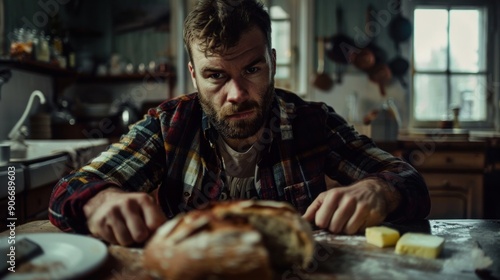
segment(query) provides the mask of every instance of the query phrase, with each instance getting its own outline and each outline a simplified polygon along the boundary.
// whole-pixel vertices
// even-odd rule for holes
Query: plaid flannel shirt
[[[129,191],[151,192],[155,190],[157,202],[169,218],[181,212],[198,207],[209,201],[218,200],[223,192],[224,184],[224,172],[216,143],[218,135],[202,111],[197,94],[193,93],[164,102],[156,108],[150,109],[145,118],[135,124],[118,142],[113,144],[87,165],[62,178],[53,189],[49,209],[49,220],[63,231],[88,232],[83,211],[84,204],[101,190],[113,186]],[[271,114],[267,122],[259,147],[261,154],[257,167],[255,182],[258,191],[259,199],[285,201],[290,203],[302,214],[318,194],[326,190],[325,175],[346,186],[358,180],[371,177],[383,179],[401,193],[402,201],[399,207],[387,217],[387,221],[395,222],[426,217],[430,209],[429,193],[422,177],[411,165],[378,148],[371,139],[358,133],[330,107],[323,103],[306,101],[294,94],[277,88]]]

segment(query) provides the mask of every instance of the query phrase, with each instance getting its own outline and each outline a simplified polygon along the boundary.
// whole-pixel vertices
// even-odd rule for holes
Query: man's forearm
[[[83,210],[83,206],[94,196],[101,191],[115,185],[95,178],[82,176],[81,172],[68,175],[59,181],[52,192],[49,204],[49,221],[64,232],[72,232],[87,233],[88,229],[86,225],[86,219]]]

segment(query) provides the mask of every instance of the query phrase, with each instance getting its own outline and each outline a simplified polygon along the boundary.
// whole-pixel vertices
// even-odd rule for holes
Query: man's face
[[[261,31],[255,27],[244,33],[236,46],[229,49],[222,55],[212,54],[207,56],[199,49],[196,41],[191,45],[192,61],[188,65],[193,83],[199,93],[199,98],[203,109],[221,135],[226,138],[243,139],[253,136],[261,128],[270,109],[274,94],[275,56],[275,49],[270,53],[266,44],[265,38]]]

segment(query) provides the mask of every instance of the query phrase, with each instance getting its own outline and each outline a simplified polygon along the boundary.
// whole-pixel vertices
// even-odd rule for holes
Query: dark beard
[[[244,139],[255,135],[263,125],[269,114],[273,100],[274,94],[274,86],[271,84],[261,99],[261,105],[255,101],[249,101],[239,104],[235,104],[230,107],[223,107],[220,112],[216,110],[210,102],[200,92],[198,95],[202,108],[212,124],[222,137],[233,139]],[[257,115],[255,119],[251,120],[243,120],[229,123],[226,119],[220,118],[219,114],[229,114],[249,110],[251,109],[256,109]]]

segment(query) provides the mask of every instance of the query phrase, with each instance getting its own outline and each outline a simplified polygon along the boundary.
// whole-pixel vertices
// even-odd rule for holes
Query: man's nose
[[[227,90],[228,94],[227,95],[227,101],[229,102],[236,103],[240,103],[248,99],[248,94],[246,84],[243,78],[234,78],[228,81]]]

